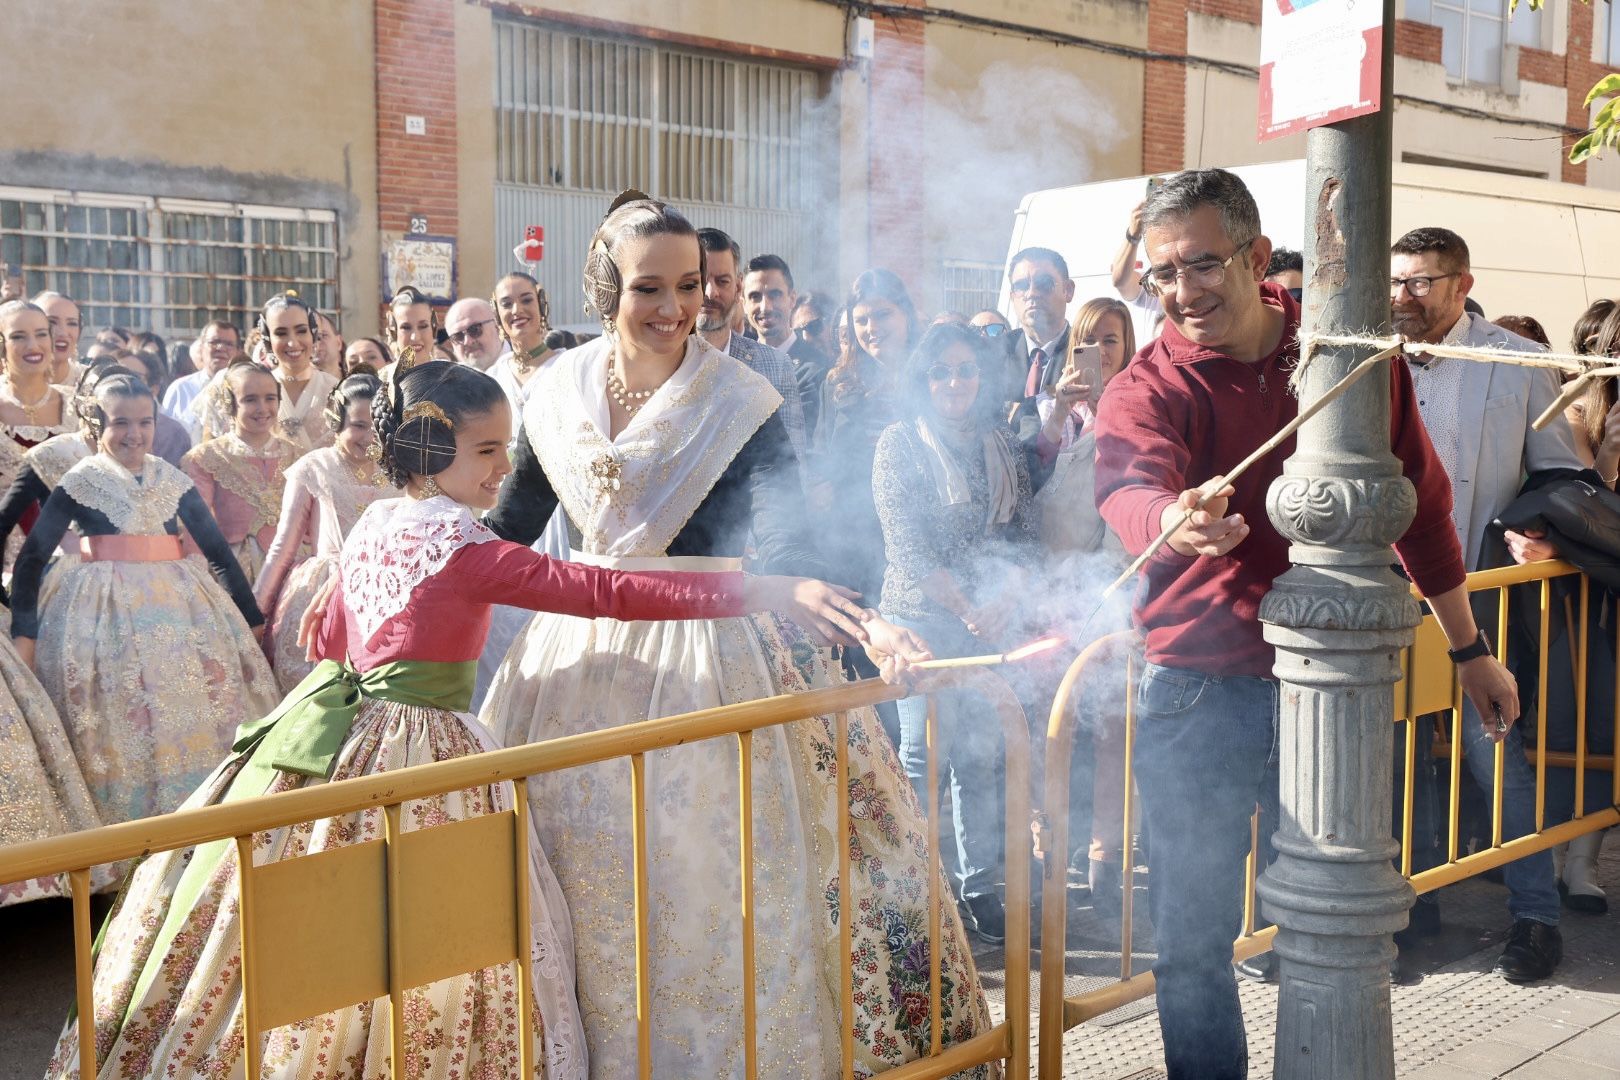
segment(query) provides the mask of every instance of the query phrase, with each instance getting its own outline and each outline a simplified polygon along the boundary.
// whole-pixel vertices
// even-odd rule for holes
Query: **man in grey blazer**
[[[1551,468],[1581,469],[1570,427],[1561,418],[1539,432],[1530,425],[1558,395],[1559,387],[1552,371],[1498,363],[1413,357],[1409,362],[1421,414],[1435,450],[1453,483],[1454,517],[1468,570],[1479,570],[1486,529],[1519,493],[1526,474]],[[1410,342],[1539,351],[1543,347],[1500,328],[1463,307],[1473,283],[1468,246],[1458,234],[1442,228],[1421,228],[1405,234],[1392,247],[1390,290],[1394,330]],[[1541,851],[1504,867],[1513,926],[1496,970],[1513,982],[1529,982],[1549,976],[1561,958],[1560,903],[1551,851]],[[1494,778],[1494,743],[1505,742],[1502,835],[1503,841],[1535,831],[1535,773],[1525,760],[1523,740],[1516,724],[1498,732],[1497,717],[1483,719],[1465,699],[1462,733],[1469,771],[1490,797]],[[1520,563],[1556,557],[1557,551],[1544,539],[1509,532],[1506,539],[1513,558]]]

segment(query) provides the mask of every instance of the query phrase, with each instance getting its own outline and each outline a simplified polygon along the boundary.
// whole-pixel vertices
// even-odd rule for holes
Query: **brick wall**
[[[1178,61],[1147,61],[1144,70],[1142,164],[1144,173],[1162,173],[1182,169],[1185,163],[1185,118],[1187,90],[1186,66]],[[1188,0],[1148,0],[1148,48],[1155,52],[1179,56],[1187,56],[1187,26]],[[1219,3],[1246,7],[1240,0],[1197,0],[1201,3]]]
[[[920,171],[924,162],[925,26],[921,18],[877,16],[874,20],[875,54],[869,71],[868,184],[869,212],[868,262],[898,273],[917,297],[925,272],[925,193]],[[921,0],[902,0],[910,6],[921,7]]]
[[[1566,124],[1583,130],[1589,126],[1590,118],[1584,100],[1591,87],[1610,70],[1606,67],[1591,61],[1595,14],[1589,4],[1574,3],[1569,6],[1569,25],[1564,77],[1561,81],[1566,87]],[[1587,171],[1585,165],[1571,165],[1567,159],[1567,151],[1578,136],[1565,137],[1561,176],[1565,182],[1585,184]],[[1616,17],[1612,10],[1609,17]],[[1523,70],[1521,52],[1521,75]]]
[[[1261,22],[1261,0],[1189,0],[1187,8],[1191,12],[1257,25]]]
[[[1397,56],[1438,64],[1442,62],[1442,31],[1438,26],[1413,20],[1399,19],[1395,27],[1395,50]]]
[[[431,235],[454,237],[458,234],[458,206],[454,0],[375,0],[376,102],[378,150],[378,207],[380,231],[397,236],[407,231],[411,215],[426,215]],[[426,121],[426,135],[406,135],[406,116],[422,116]]]

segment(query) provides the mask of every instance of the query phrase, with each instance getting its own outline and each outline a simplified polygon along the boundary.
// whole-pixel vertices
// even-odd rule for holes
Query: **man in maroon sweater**
[[[1278,685],[1272,674],[1274,656],[1258,621],[1259,602],[1287,565],[1287,544],[1266,517],[1265,495],[1295,446],[1291,439],[1195,515],[1144,568],[1134,611],[1148,658],[1138,689],[1135,770],[1153,843],[1150,902],[1157,946],[1157,1000],[1169,1077],[1214,1080],[1247,1076],[1247,1048],[1230,953],[1241,922],[1242,863],[1248,848],[1248,818],[1264,794],[1275,804]],[[1097,427],[1096,494],[1101,514],[1133,554],[1138,553],[1198,498],[1200,486],[1223,474],[1298,414],[1287,380],[1298,359],[1298,306],[1281,286],[1262,282],[1271,253],[1253,198],[1238,178],[1220,169],[1174,175],[1150,197],[1143,211],[1147,286],[1161,297],[1167,317],[1162,336],[1142,349],[1101,398]],[[1464,590],[1464,569],[1451,513],[1451,486],[1424,432],[1405,365],[1392,364],[1392,448],[1417,491],[1417,516],[1395,549],[1457,650],[1480,639]],[[1514,678],[1486,654],[1458,664],[1462,688],[1487,717],[1498,704],[1510,723],[1520,711]]]

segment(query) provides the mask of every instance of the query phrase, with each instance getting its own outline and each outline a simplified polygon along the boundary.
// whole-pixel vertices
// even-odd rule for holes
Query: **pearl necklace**
[[[10,376],[6,375],[3,379],[4,385],[0,392],[0,399],[15,406],[23,411],[26,417],[26,423],[33,426],[36,422],[36,414],[38,410],[48,403],[55,389],[47,383],[44,394],[36,401],[30,404],[22,401],[16,396],[15,390]]]
[[[631,414],[636,413],[656,391],[659,387],[638,391],[630,391],[614,369],[611,364],[607,376],[607,389],[610,396],[622,409]]]

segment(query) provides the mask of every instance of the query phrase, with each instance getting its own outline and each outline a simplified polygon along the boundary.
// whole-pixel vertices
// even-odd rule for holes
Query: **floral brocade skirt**
[[[102,822],[108,824],[173,811],[228,754],[237,726],[268,713],[280,701],[273,677],[259,646],[238,610],[199,558],[155,562],[84,561],[52,571],[50,596],[42,601],[35,669],[62,722]]]
[[[823,717],[757,730],[752,737],[758,1075],[775,1080],[836,1077],[841,1066],[839,979],[846,962],[855,967],[855,1075],[867,1076],[928,1054],[928,958],[931,946],[941,949],[945,1047],[989,1030],[989,1015],[959,918],[948,898],[942,907],[943,941],[928,942],[926,829],[918,804],[871,709],[850,712],[848,751],[852,777],[853,957],[840,962],[835,718]],[[773,617],[625,623],[541,613],[517,639],[497,675],[481,715],[508,747],[821,686],[840,677],[797,627]],[[726,736],[645,755],[651,942],[651,1055],[654,1076],[740,1078],[744,1071],[739,846],[738,740]],[[531,813],[573,911],[581,1006],[594,1077],[616,1080],[636,1074],[638,1041],[635,990],[630,762],[624,759],[530,778]]]
[[[270,661],[281,692],[288,693],[311,672],[314,666],[297,640],[300,622],[315,597],[337,572],[337,556],[329,555],[312,557],[296,565],[289,573],[277,599],[274,612],[267,612]]]
[[[242,993],[236,845],[222,842],[153,855],[138,865],[108,922],[94,971],[97,1068],[83,1073],[104,1080],[175,1077],[242,1078]],[[436,1079],[517,1076],[521,1026],[515,1003],[516,964],[508,963],[409,989],[404,1004],[410,1060],[401,1075]],[[541,851],[530,836],[531,978],[536,1075],[551,1080],[583,1080],[587,1070],[574,987],[573,953],[566,904]],[[379,998],[274,1029],[264,1036],[263,1076],[304,1080],[356,1080],[389,1076],[391,1051],[387,1001]],[[473,718],[440,709],[365,699],[334,763],[332,780],[370,775],[494,749],[494,743]],[[384,813],[377,809],[258,833],[253,843],[255,866],[382,838]],[[404,803],[401,818],[408,832],[511,808],[511,786],[497,783]],[[271,770],[268,789],[257,770],[244,770],[248,754],[225,760],[186,803],[188,809],[321,783],[301,775]],[[65,1080],[79,1075],[77,1021],[69,1020],[59,1040],[46,1077]]]
[[[102,824],[60,718],[33,672],[22,662],[8,636],[0,637],[0,846],[37,840],[97,827]],[[69,895],[65,874],[0,884],[0,907],[39,898]],[[116,883],[117,867],[97,867],[91,877],[98,891]]]

